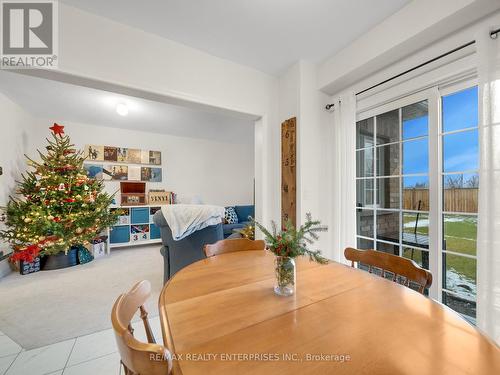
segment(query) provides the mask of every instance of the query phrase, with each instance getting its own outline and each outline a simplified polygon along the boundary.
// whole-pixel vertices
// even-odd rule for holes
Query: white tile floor
[[[0,331],[0,375],[120,375],[120,361],[112,329],[110,329],[79,337],[43,347],[30,350],[25,350]],[[157,343],[162,341],[159,317],[149,318]],[[145,334],[141,324],[136,324],[134,334],[138,340],[145,341]]]

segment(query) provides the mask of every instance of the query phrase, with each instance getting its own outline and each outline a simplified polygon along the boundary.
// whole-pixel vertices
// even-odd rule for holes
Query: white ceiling
[[[411,1],[409,0],[149,0],[145,1],[129,0],[60,0],[70,5],[161,36],[226,59],[272,74],[278,74],[295,62],[301,59],[318,62],[334,54]]]
[[[207,139],[225,142],[245,143],[253,142],[254,124],[251,120],[238,118],[231,116],[142,99],[90,88],[4,71],[0,71],[0,91],[28,112],[35,116],[57,122],[71,122],[174,135],[186,137]],[[117,103],[126,103],[129,109],[129,114],[125,117],[116,114],[116,107]]]

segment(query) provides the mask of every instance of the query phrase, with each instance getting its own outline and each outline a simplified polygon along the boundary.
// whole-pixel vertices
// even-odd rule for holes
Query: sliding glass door
[[[441,99],[441,118],[442,128],[440,136],[442,145],[442,203],[441,207],[442,233],[442,302],[474,321],[476,314],[476,255],[478,192],[479,183],[478,166],[479,149],[478,144],[478,91],[476,86],[455,91],[447,89]]]
[[[436,88],[399,100],[364,113],[356,123],[357,247],[364,249],[374,249],[411,259],[434,274],[434,283],[429,292],[432,297],[442,301],[459,312],[473,318],[475,314],[475,281],[476,277],[475,250],[478,175],[477,170],[477,89],[473,87],[455,92],[452,87],[442,91]]]

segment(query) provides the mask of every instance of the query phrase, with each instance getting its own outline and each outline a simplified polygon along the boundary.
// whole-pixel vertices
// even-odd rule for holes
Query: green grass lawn
[[[446,249],[458,253],[472,255],[476,255],[477,219],[474,217],[454,215],[447,215],[444,225],[444,232],[446,243]],[[476,260],[469,258],[450,254],[446,254],[446,260],[447,268],[453,268],[456,272],[465,276],[470,280],[476,280]],[[421,214],[419,218],[419,224],[417,228],[417,233],[425,235],[428,235],[428,216]],[[416,214],[403,214],[403,224],[414,223],[416,219]],[[413,259],[421,265],[421,253],[415,250]],[[403,232],[414,233],[414,225],[410,227],[405,227]],[[406,257],[410,257],[412,251],[406,250],[403,255]]]

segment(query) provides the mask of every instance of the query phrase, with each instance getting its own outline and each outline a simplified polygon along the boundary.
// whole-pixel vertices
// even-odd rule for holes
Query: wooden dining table
[[[160,316],[165,344],[174,354],[174,373],[191,374],[364,374],[379,375],[406,374],[453,375],[466,374],[491,375],[500,374],[500,348],[449,308],[408,288],[369,273],[334,262],[324,265],[314,263],[305,258],[297,260],[296,293],[288,298],[274,294],[274,256],[266,251],[242,251],[211,257],[192,264],[175,274],[163,288],[159,301]]]

